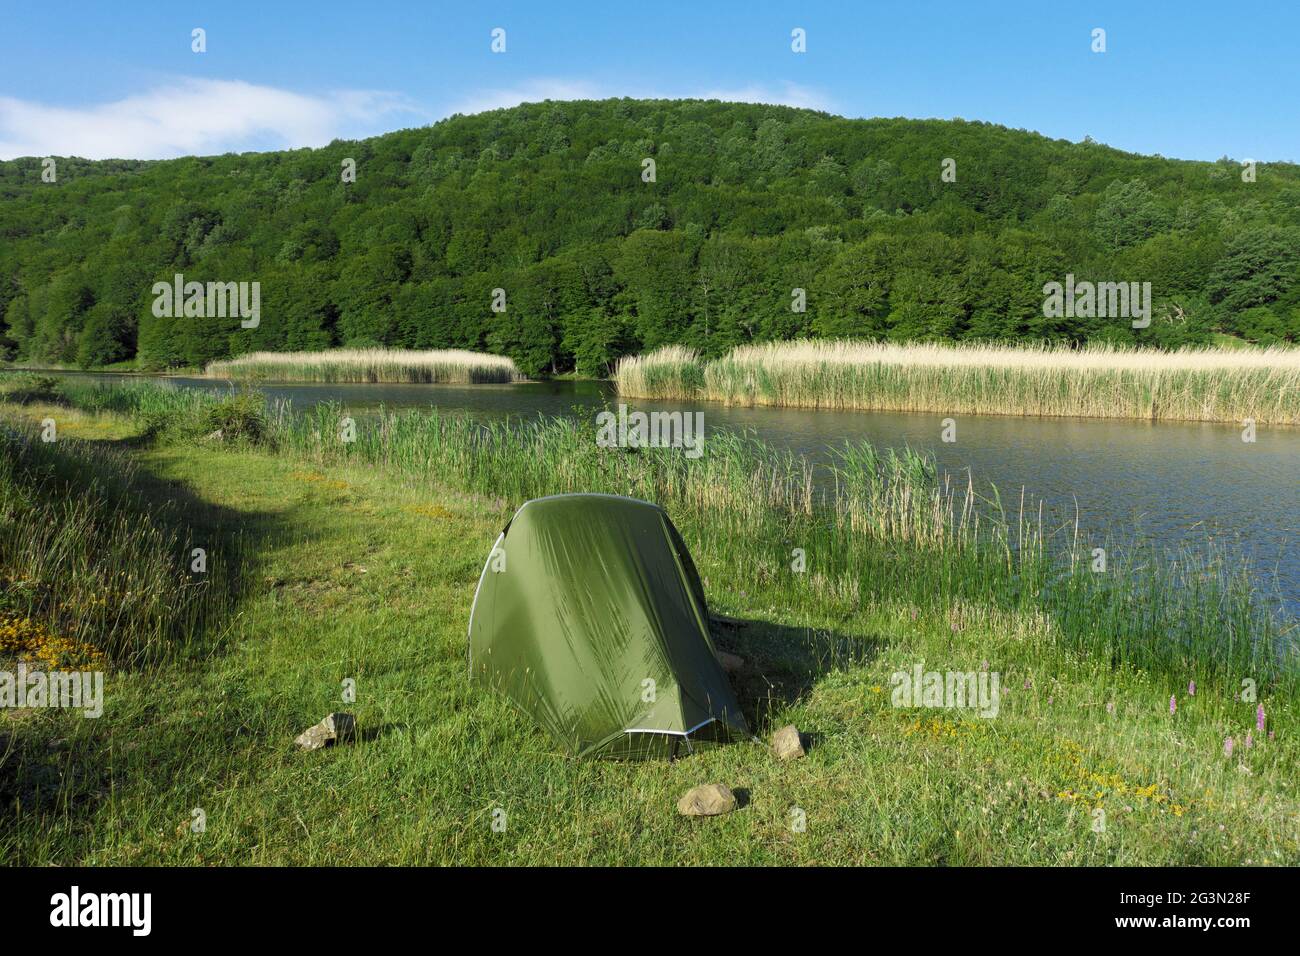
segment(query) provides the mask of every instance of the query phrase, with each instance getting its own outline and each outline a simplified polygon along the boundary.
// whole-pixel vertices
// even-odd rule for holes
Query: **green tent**
[[[661,506],[630,498],[597,494],[565,494],[525,502],[497,539],[482,572],[469,619],[470,680],[501,692],[544,727],[571,755],[634,758],[668,757],[749,734],[743,716],[713,647],[702,586],[682,539]]]

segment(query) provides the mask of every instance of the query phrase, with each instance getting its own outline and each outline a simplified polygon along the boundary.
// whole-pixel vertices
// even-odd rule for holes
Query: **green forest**
[[[1170,347],[1215,342],[1217,333],[1267,345],[1300,340],[1300,166],[1182,161],[1126,153],[1089,141],[1074,143],[981,122],[891,119],[854,120],[788,107],[716,102],[621,99],[523,105],[316,149],[151,161],[55,159],[55,182],[42,180],[42,157],[0,162],[0,355],[10,361],[101,367],[133,359],[144,369],[187,367],[254,350],[310,350],[337,346],[458,347],[510,355],[526,374],[606,375],[613,359],[669,343],[686,344],[711,358],[743,343],[806,337],[914,340],[1109,342]],[[238,318],[154,317],[152,285],[181,273],[188,282],[260,282],[261,318],[257,328],[242,329]],[[1154,310],[1148,329],[1117,318],[1043,317],[1043,284],[1075,280],[1152,283]],[[494,289],[504,289],[504,311],[493,310]],[[806,309],[793,308],[796,288],[805,290]]]

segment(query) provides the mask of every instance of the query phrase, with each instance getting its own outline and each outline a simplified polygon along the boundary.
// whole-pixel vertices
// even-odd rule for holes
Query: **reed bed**
[[[620,394],[632,397],[648,397],[678,400],[691,400],[701,397],[705,389],[704,373],[705,365],[696,351],[682,346],[670,345],[660,348],[644,356],[630,356],[620,359],[615,368],[614,378]]]
[[[621,396],[678,400],[706,399],[732,404],[984,414],[1239,422],[1251,419],[1260,424],[1300,424],[1300,350],[1291,348],[1245,349],[1185,349],[1173,352],[1101,346],[1080,349],[987,345],[892,344],[845,341],[797,341],[740,347],[715,361],[703,362],[682,350],[626,359],[617,366],[615,380]]]
[[[508,357],[458,350],[422,350],[368,349],[340,349],[315,352],[254,352],[234,359],[212,362],[205,370],[206,376],[244,380],[270,380],[333,383],[497,384],[521,381],[525,378]]]

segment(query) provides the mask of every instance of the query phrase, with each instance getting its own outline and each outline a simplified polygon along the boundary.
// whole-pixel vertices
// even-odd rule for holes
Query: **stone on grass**
[[[337,712],[329,715],[316,725],[305,731],[296,738],[295,742],[301,749],[309,751],[320,749],[334,743],[343,742],[351,738],[355,731],[355,718],[349,713]]]
[[[737,808],[737,800],[731,790],[724,784],[707,784],[692,788],[678,802],[678,813],[687,816],[710,816],[728,813]]]
[[[780,760],[785,760],[803,757],[805,753],[800,734],[795,725],[788,725],[776,731],[773,736],[771,746],[773,752]]]
[[[717,657],[725,673],[732,674],[739,672],[745,666],[745,660],[740,656],[724,651],[718,650]]]

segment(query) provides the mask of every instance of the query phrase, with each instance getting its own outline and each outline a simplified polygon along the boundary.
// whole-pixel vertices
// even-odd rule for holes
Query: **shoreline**
[[[1187,418],[1164,416],[1097,415],[1023,411],[973,410],[949,406],[939,406],[923,408],[886,405],[838,406],[814,404],[732,400],[725,398],[700,396],[690,398],[685,401],[718,405],[729,408],[794,409],[814,411],[881,413],[929,415],[963,415],[980,418],[1113,422],[1164,424],[1241,426],[1241,422],[1235,419],[1215,418]],[[677,399],[657,396],[616,392],[617,398],[661,402]],[[1300,420],[1283,422],[1257,421],[1257,426],[1272,428],[1300,428]]]
[[[585,486],[603,472],[572,456],[582,437],[560,425],[536,430],[526,442],[422,414],[403,416],[406,439],[390,427],[363,428],[352,449],[321,440],[335,422],[315,419],[255,440],[211,441],[185,417],[225,403],[153,393],[97,411],[82,411],[73,405],[0,405],[5,421],[26,426],[56,416],[64,438],[29,453],[95,462],[102,446],[132,462],[142,481],[139,506],[157,514],[182,501],[209,543],[209,569],[231,568],[230,600],[183,658],[109,672],[103,719],[53,712],[6,728],[29,760],[18,785],[61,754],[88,755],[129,739],[116,765],[114,800],[95,798],[96,780],[72,780],[0,821],[0,839],[19,863],[241,864],[528,863],[807,863],[1081,865],[1295,864],[1297,800],[1287,785],[1296,767],[1294,678],[1254,669],[1270,730],[1243,745],[1257,706],[1233,699],[1244,658],[1172,648],[1209,618],[1196,609],[1180,623],[1174,604],[1140,604],[1159,615],[1149,628],[1119,604],[1046,604],[1009,578],[1004,559],[956,546],[944,515],[883,489],[846,511],[810,517],[757,490],[774,480],[790,491],[798,480],[734,449],[681,485],[668,455],[613,456],[607,487],[664,499],[700,570],[711,612],[731,620],[716,639],[746,661],[732,683],[761,737],[790,722],[816,736],[807,759],[778,764],[761,745],[739,743],[667,763],[570,761],[507,703],[464,682],[464,628],[483,558],[520,499],[566,489],[566,471],[528,473],[519,462],[573,461]],[[893,677],[917,669],[998,672],[1004,694],[996,717],[896,702]],[[683,840],[674,801],[700,778],[740,780],[752,796],[736,823]],[[356,675],[359,743],[314,756],[290,753],[291,739],[337,700],[339,680]],[[331,795],[306,842],[284,795],[300,793],[305,773]],[[175,837],[176,822],[197,805],[215,822],[210,842]],[[1080,839],[1094,807],[1104,807],[1120,840]],[[793,841],[786,825],[792,791],[814,825]],[[509,809],[512,839],[502,840],[482,816],[485,805]],[[808,546],[809,574],[787,568],[789,540]],[[926,479],[902,462],[891,481],[920,490]],[[1224,732],[1238,738],[1235,760],[1223,758]],[[1094,616],[1107,645],[1085,638]],[[173,424],[143,440],[143,422]],[[655,495],[642,465],[666,481]],[[479,448],[473,466],[455,451]]]
[[[199,371],[171,372],[52,368],[7,367],[0,367],[0,373],[84,376],[110,375],[129,380],[148,381],[156,379],[199,379],[236,387],[285,386],[387,386],[391,385],[463,388],[470,387],[510,388],[561,382],[608,383],[613,401],[638,400],[657,402],[685,401],[728,408],[795,409],[814,411],[914,414],[919,415],[964,415],[982,418],[1144,423],[1151,424],[1208,424],[1240,427],[1242,423],[1236,419],[1157,416],[1114,415],[972,409],[950,405],[921,408],[883,404],[854,406],[821,404],[815,401],[782,403],[758,399],[748,400],[700,395],[688,397],[672,394],[641,394],[621,391],[618,378],[582,378],[569,375],[509,382],[434,382],[346,380],[243,378],[209,375]],[[1300,419],[1293,421],[1256,421],[1257,426],[1271,428],[1300,428]]]

